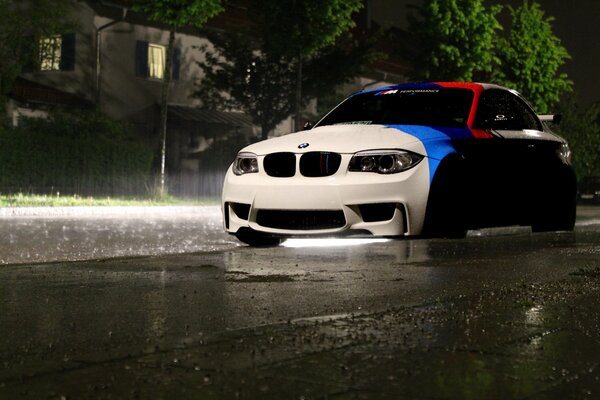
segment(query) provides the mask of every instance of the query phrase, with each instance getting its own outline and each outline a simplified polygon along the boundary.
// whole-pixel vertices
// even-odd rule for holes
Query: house
[[[72,0],[73,18],[77,23],[75,30],[54,36],[39,38],[39,62],[20,76],[10,94],[8,111],[14,124],[18,124],[19,116],[44,116],[50,108],[59,106],[80,108],[97,107],[112,118],[129,121],[132,132],[156,148],[160,149],[159,120],[159,108],[169,32],[165,27],[147,20],[143,14],[131,10],[131,0],[98,0],[80,1]],[[200,101],[192,96],[203,74],[197,63],[203,56],[201,46],[210,46],[210,42],[197,29],[185,28],[176,34],[172,67],[168,114],[167,170],[169,170],[172,193],[190,195],[204,191],[196,186],[200,172],[211,180],[209,195],[218,195],[223,173],[238,148],[258,138],[259,130],[244,113],[200,109]],[[213,29],[235,29],[251,24],[246,15],[249,0],[234,0],[227,2],[227,11],[208,22]],[[356,83],[345,89],[349,92],[356,91],[373,84],[381,85],[402,80],[403,65],[374,65],[372,76],[357,78]],[[274,135],[290,132],[292,128],[291,117],[275,130]],[[369,23],[374,1],[367,1],[367,6],[360,18]]]

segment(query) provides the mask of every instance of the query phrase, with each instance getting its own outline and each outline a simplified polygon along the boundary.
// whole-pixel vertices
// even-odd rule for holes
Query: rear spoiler
[[[562,118],[562,114],[550,114],[546,115],[538,115],[538,118],[543,122],[549,122],[554,124],[557,125],[561,122]]]

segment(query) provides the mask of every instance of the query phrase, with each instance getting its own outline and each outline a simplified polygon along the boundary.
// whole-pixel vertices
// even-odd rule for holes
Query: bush
[[[562,122],[554,129],[568,141],[573,153],[573,165],[579,180],[587,176],[600,176],[600,104],[593,104],[585,108],[580,107],[575,101],[575,97],[572,95],[566,97],[560,105],[560,111],[563,115]]]
[[[122,123],[114,121],[99,112],[81,112],[68,114],[63,112],[51,114],[48,119],[25,119],[19,127],[0,129],[0,187],[3,192],[17,192],[40,193],[57,192],[82,195],[135,195],[146,194],[149,184],[152,156],[152,151],[149,147],[130,137]]]

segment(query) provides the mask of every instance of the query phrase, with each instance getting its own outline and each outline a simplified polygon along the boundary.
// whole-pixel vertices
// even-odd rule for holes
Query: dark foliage
[[[115,122],[96,112],[86,112],[74,115],[61,113],[52,114],[48,119],[26,119],[18,128],[3,128],[0,132],[0,186],[3,192],[27,192],[40,193],[57,192],[81,195],[139,195],[148,194],[150,170],[152,159],[152,150],[145,145],[128,137],[122,124]]]
[[[251,116],[255,124],[260,126],[263,138],[282,121],[293,113],[295,105],[297,69],[295,57],[260,51],[260,40],[246,33],[208,34],[215,49],[202,48],[206,53],[206,59],[199,63],[205,73],[205,77],[199,84],[195,95],[202,99],[204,107],[221,110],[241,109]],[[302,81],[302,98],[303,106],[312,99],[324,97],[334,92],[336,86],[349,82],[361,73],[365,65],[382,55],[373,50],[376,34],[368,39],[359,40],[348,33],[338,40],[336,45],[323,48],[304,61]]]
[[[573,163],[578,179],[581,179],[587,176],[600,176],[600,103],[593,104],[587,108],[580,107],[575,100],[575,96],[571,94],[565,97],[559,106],[560,111],[563,116],[561,123],[553,128],[556,131],[568,141],[573,153]]]

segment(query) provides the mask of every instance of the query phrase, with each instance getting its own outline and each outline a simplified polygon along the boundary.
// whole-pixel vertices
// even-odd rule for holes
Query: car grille
[[[294,230],[318,230],[339,228],[344,227],[346,223],[343,211],[339,210],[300,210],[296,211],[280,210],[258,210],[256,222],[260,225],[268,228]]]
[[[285,178],[294,176],[296,171],[296,158],[294,153],[284,152],[276,153],[269,154],[265,156],[263,164],[265,171],[269,176]]]
[[[339,153],[325,152],[309,152],[301,155],[300,160],[300,174],[306,177],[323,177],[330,176],[336,173],[340,166],[342,157]],[[266,155],[263,164],[266,174],[272,177],[284,178],[296,176],[296,154],[287,152],[280,152]]]
[[[341,155],[337,153],[323,152],[308,152],[310,153],[303,154],[300,159],[300,171],[303,176],[310,177],[321,177],[330,176],[336,173],[341,163]]]

